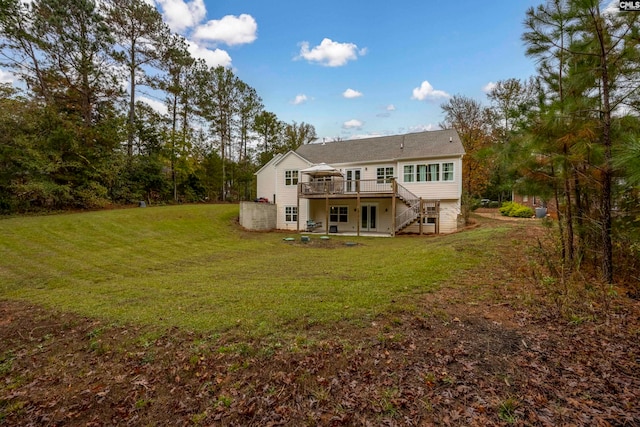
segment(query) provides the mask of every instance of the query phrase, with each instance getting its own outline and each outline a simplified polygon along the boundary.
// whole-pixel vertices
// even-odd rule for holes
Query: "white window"
[[[285,170],[285,185],[289,186],[298,184],[298,177],[299,175],[298,170]]]
[[[429,164],[428,167],[427,177],[427,181],[439,181],[439,169],[440,165],[438,164]]]
[[[414,174],[415,166],[413,165],[405,165],[404,168],[404,182],[407,183],[414,182]]]
[[[445,181],[453,181],[454,179],[454,165],[451,161],[451,163],[443,163],[442,166],[442,180]]]
[[[285,222],[297,222],[298,218],[297,206],[285,206]]]
[[[377,183],[390,183],[392,178],[394,177],[394,168],[392,167],[381,167],[377,168]]]
[[[415,178],[416,182],[434,182],[442,180],[443,181],[454,181],[454,163],[449,162],[447,163],[437,163],[421,164],[415,165],[416,169]],[[405,182],[414,182],[407,180],[412,179],[408,175],[412,172],[413,165],[407,165],[404,170],[405,174]],[[442,176],[439,174],[442,169]]]
[[[329,216],[330,222],[337,222],[348,223],[348,206],[330,206],[330,214]]]
[[[416,181],[419,182],[423,182],[427,181],[427,165],[422,164],[424,165],[417,165],[416,176]]]

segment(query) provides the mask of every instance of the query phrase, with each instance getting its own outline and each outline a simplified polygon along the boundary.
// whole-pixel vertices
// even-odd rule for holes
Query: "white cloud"
[[[13,73],[0,69],[0,83],[12,83],[16,81],[17,79],[15,75]]]
[[[162,10],[162,14],[165,21],[174,32],[181,33],[188,29],[196,26],[206,17],[206,8],[203,0],[193,0],[189,1],[179,0],[156,0]]]
[[[334,67],[342,66],[351,60],[356,60],[358,56],[362,56],[366,54],[366,49],[358,49],[357,45],[352,43],[343,43],[335,42],[328,38],[324,38],[320,45],[316,46],[311,49],[309,47],[309,43],[305,41],[300,43],[300,55],[295,59],[303,58],[310,62],[315,62],[325,66]]]
[[[200,58],[204,60],[209,67],[215,67],[219,66],[228,67],[231,65],[232,59],[226,51],[219,49],[211,50],[205,47],[203,47],[192,41],[187,41],[188,45],[188,50],[191,55],[196,58]]]
[[[364,123],[361,121],[356,119],[352,119],[343,123],[342,128],[345,129],[361,129]]]
[[[228,15],[219,20],[210,20],[205,24],[198,27],[193,34],[194,39],[211,41],[223,43],[230,46],[235,45],[251,43],[257,39],[257,24],[255,20],[251,15],[245,14],[239,16]]]
[[[376,132],[370,132],[372,133],[350,135],[347,140],[353,140],[377,137],[389,135],[388,133]]]
[[[362,96],[364,95],[360,92],[349,88],[342,93],[343,97],[349,99],[357,98]]]
[[[415,99],[421,101],[429,99],[430,100],[436,100],[442,98],[449,98],[450,96],[449,94],[443,91],[439,90],[435,90],[429,82],[425,80],[422,83],[420,87],[413,89],[413,93],[411,99]]]
[[[481,88],[484,93],[489,93],[498,85],[494,82],[491,82],[491,81]]]
[[[428,131],[436,130],[438,128],[432,124],[428,124],[426,125],[422,125],[410,126],[408,132],[410,133]]]
[[[386,111],[387,111],[391,112],[396,110],[396,107],[392,104],[391,104],[386,107]]]
[[[154,99],[143,96],[138,96],[136,99],[139,101],[143,102],[148,105],[154,110],[162,115],[166,115],[168,114],[168,110],[166,105],[162,102]]]
[[[291,104],[296,105],[304,104],[308,99],[308,97],[304,94],[300,94],[296,95],[295,99],[291,101]]]

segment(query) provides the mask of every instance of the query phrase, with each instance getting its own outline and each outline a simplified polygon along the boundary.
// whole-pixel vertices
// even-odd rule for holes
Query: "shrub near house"
[[[534,211],[530,207],[524,206],[518,203],[514,202],[504,202],[502,206],[499,210],[503,216],[515,217],[524,218],[530,218],[534,216]]]

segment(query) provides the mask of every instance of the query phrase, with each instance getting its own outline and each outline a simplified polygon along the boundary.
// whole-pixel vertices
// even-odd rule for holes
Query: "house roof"
[[[283,154],[278,153],[280,154],[277,154],[266,163],[257,171],[253,174],[255,175],[259,174],[261,171],[265,169],[271,165],[275,164],[283,155]]]
[[[438,130],[398,135],[334,142],[306,144],[299,147],[295,152],[312,163],[324,162],[330,164],[336,164],[358,162],[391,161],[407,159],[413,159],[452,156],[460,156],[466,154],[456,130]]]
[[[279,157],[277,161],[273,164],[276,165],[276,166],[283,161],[288,157],[292,155],[296,157],[297,157],[304,162],[308,163],[309,167],[313,164],[309,160],[294,151],[288,151],[288,152]]]
[[[294,156],[300,159],[309,165],[314,164],[308,160],[297,153],[293,151],[289,151],[285,154],[279,153],[277,154],[257,171],[253,175],[259,175],[263,171],[272,166],[277,166],[289,156]]]

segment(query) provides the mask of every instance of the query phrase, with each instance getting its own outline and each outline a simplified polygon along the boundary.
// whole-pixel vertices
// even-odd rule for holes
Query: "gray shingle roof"
[[[456,130],[438,130],[398,135],[334,142],[306,144],[299,147],[295,152],[312,163],[324,162],[330,164],[336,164],[356,162],[369,162],[395,160],[464,155],[465,151]]]

